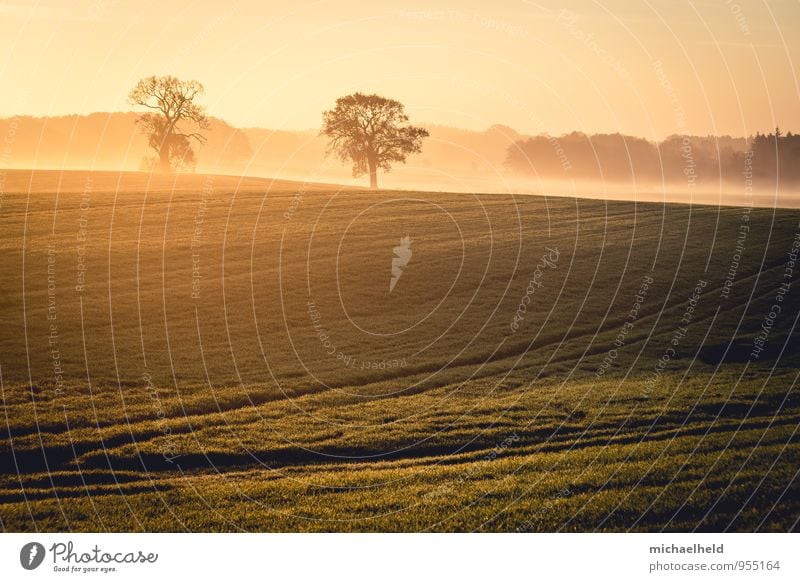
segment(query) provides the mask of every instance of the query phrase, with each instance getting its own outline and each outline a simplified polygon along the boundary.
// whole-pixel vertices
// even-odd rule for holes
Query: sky
[[[126,94],[142,76],[167,74],[201,81],[207,90],[201,101],[210,114],[237,126],[283,129],[318,129],[322,111],[331,107],[337,97],[355,91],[374,92],[403,101],[412,121],[482,130],[499,123],[525,133],[621,133],[657,139],[673,134],[748,135],[776,127],[800,132],[800,87],[796,66],[800,60],[800,3],[796,0],[601,0],[389,1],[319,0],[138,1],[124,0],[0,0],[0,116],[65,114],[131,110]]]

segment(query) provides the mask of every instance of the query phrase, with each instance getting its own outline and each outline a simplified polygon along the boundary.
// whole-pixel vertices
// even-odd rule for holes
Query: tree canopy
[[[158,155],[160,171],[165,172],[194,167],[195,157],[192,147],[192,140],[200,144],[205,143],[206,138],[201,132],[209,128],[209,122],[204,108],[196,103],[195,99],[204,93],[203,84],[194,80],[183,81],[173,76],[150,76],[140,81],[129,94],[131,104],[150,110],[139,116],[137,121],[142,127],[142,131],[149,136],[148,142]]]
[[[334,109],[324,112],[321,134],[330,138],[329,153],[333,152],[343,161],[352,161],[353,176],[360,176],[369,173],[371,188],[377,188],[377,170],[390,171],[392,163],[405,162],[409,154],[420,152],[423,139],[429,135],[426,129],[409,125],[403,105],[398,101],[373,94],[367,95],[359,92],[337,99]]]

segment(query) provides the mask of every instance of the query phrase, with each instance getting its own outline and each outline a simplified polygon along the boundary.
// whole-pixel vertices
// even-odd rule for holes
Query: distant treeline
[[[652,182],[670,181],[713,182],[744,181],[746,176],[764,182],[796,185],[800,180],[800,136],[791,133],[783,134],[777,127],[775,133],[759,134],[749,138],[680,136],[675,134],[660,142],[618,134],[601,134],[591,135],[575,132],[560,137],[538,136],[516,141],[507,149],[506,164],[511,171],[548,179],[562,179]]]

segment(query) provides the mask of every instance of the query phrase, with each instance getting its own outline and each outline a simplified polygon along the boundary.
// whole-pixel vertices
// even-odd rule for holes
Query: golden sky
[[[795,66],[800,58],[800,3],[796,0],[581,0],[337,1],[231,0],[224,2],[170,0],[150,1],[112,0],[0,0],[0,117],[18,114],[49,115],[127,110],[126,95],[139,78],[156,73],[198,79],[207,87],[203,102],[210,113],[235,125],[290,129],[319,127],[322,110],[331,107],[336,97],[356,90],[380,93],[404,101],[412,120],[481,130],[500,122],[525,133],[618,132],[658,139],[672,133],[747,135],[776,126],[800,132],[800,84]]]

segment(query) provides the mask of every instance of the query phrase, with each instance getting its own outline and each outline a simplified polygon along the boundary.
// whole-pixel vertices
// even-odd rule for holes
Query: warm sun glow
[[[409,3],[405,1],[345,2],[321,1],[141,2],[129,0],[46,1],[33,3],[14,1],[0,5],[3,90],[0,94],[0,115],[54,115],[128,110],[127,91],[141,78],[158,73],[199,80],[206,86],[208,113],[236,126],[278,129],[318,129],[321,113],[339,96],[355,91],[380,93],[401,100],[416,121],[480,130],[499,123],[523,133],[620,133],[656,139],[677,133],[745,136],[779,126],[799,129],[798,82],[793,66],[800,56],[800,38],[790,27],[800,20],[800,3],[787,1],[761,5],[708,1],[604,1],[505,0],[489,4],[477,0]]]

